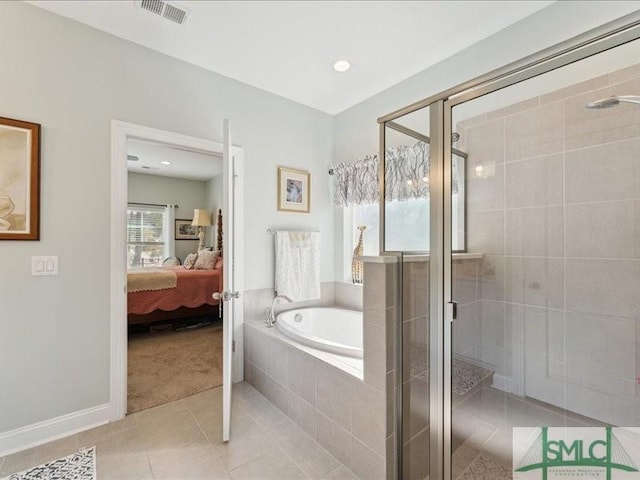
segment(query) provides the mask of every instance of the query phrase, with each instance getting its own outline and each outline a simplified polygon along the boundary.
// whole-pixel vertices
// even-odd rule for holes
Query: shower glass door
[[[446,132],[455,132],[446,153],[450,153],[452,210],[465,198],[466,252],[450,254],[452,300],[457,304],[455,319],[450,327],[451,345],[445,345],[445,361],[451,360],[451,479],[511,479],[515,468],[531,472],[560,467],[563,462],[590,458],[596,466],[593,479],[605,471],[598,462],[607,455],[619,471],[637,468],[640,451],[637,434],[622,444],[603,427],[637,427],[640,423],[640,328],[640,105],[634,102],[640,100],[640,42],[634,41],[528,79],[452,97],[445,104]],[[570,450],[581,434],[602,438],[592,451]],[[537,445],[563,440],[566,449],[558,454]],[[457,218],[452,221],[451,240],[456,239]],[[555,427],[582,427],[579,432]],[[517,427],[533,427],[528,432]],[[462,183],[457,174],[467,177]]]

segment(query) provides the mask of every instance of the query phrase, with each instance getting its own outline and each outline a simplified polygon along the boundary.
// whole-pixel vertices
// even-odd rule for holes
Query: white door
[[[231,412],[233,373],[232,369],[235,349],[234,332],[237,326],[241,325],[242,309],[240,305],[240,286],[238,280],[240,276],[235,273],[240,264],[236,256],[239,252],[238,245],[236,218],[237,211],[236,206],[236,182],[238,175],[236,168],[236,160],[231,142],[229,120],[224,118],[223,165],[224,186],[223,191],[223,227],[224,231],[223,262],[223,291],[222,295],[223,307],[223,441],[229,441],[230,437]]]

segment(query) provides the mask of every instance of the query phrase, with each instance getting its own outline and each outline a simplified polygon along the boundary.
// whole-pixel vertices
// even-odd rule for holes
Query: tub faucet
[[[271,307],[267,316],[267,319],[265,323],[266,323],[268,327],[272,327],[276,320],[274,313],[274,309],[276,304],[279,299],[283,299],[289,302],[289,303],[293,303],[293,300],[289,297],[285,295],[277,295],[273,300]]]

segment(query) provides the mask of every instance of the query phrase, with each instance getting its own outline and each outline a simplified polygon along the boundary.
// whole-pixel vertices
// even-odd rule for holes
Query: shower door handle
[[[454,323],[453,322],[457,317],[457,302],[451,301],[453,302],[448,302],[446,303],[445,312],[446,316],[450,323]]]

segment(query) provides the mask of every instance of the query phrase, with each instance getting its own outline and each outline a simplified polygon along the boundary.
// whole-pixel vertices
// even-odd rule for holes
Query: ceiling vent
[[[184,9],[168,2],[160,0],[140,0],[139,4],[142,9],[162,17],[168,20],[181,25],[184,24],[187,18],[187,11]]]

